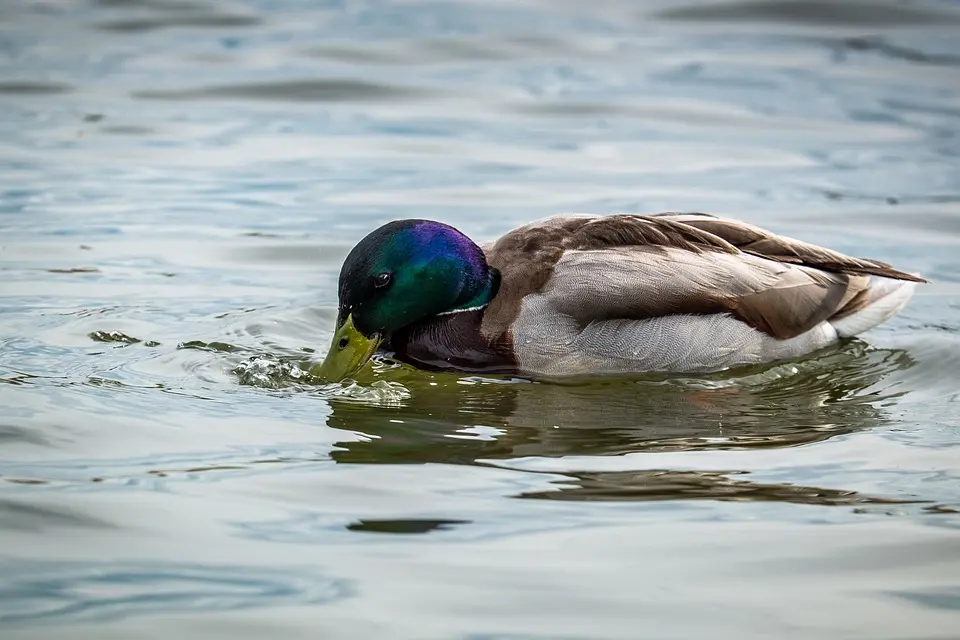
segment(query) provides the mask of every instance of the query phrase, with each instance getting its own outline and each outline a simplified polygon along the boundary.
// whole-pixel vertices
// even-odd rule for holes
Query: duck
[[[450,224],[424,219],[391,220],[365,236],[346,256],[339,274],[337,315],[331,346],[314,374],[325,382],[340,382],[355,375],[378,351],[422,371],[512,375],[537,380],[658,373],[702,374],[802,357],[880,325],[902,310],[924,278],[877,260],[854,257],[731,218],[704,213],[663,212],[648,214],[561,214],[524,224],[481,246]]]

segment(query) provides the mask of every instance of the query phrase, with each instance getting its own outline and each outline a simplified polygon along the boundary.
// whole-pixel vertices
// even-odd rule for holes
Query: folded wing
[[[584,324],[611,319],[644,319],[679,314],[729,314],[772,337],[788,339],[804,333],[825,320],[844,317],[867,304],[871,276],[917,281],[923,280],[878,261],[857,258],[781,236],[739,222],[697,214],[662,214],[658,215],[560,216],[516,229],[486,248],[489,263],[501,271],[501,291],[484,316],[484,331],[493,334],[507,329],[519,310],[523,297],[533,294],[547,296],[552,307]]]

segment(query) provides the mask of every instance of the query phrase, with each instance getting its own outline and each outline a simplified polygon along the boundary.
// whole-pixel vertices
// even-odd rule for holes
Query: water
[[[511,638],[953,638],[960,619],[960,333],[960,51],[958,2],[710,2],[400,2],[27,0],[0,5],[0,555],[0,634],[5,638]],[[448,221],[480,241],[552,212],[709,210],[923,274],[931,279],[900,316],[860,340],[805,360],[714,376],[567,386],[410,372],[383,362],[357,385],[321,386],[303,372],[327,347],[335,314],[335,281],[343,256],[362,235],[388,219],[417,216]]]

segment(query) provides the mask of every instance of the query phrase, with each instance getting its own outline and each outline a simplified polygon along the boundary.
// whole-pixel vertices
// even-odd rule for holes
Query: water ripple
[[[40,0],[0,3],[0,547],[11,550],[0,568],[0,629],[35,634],[261,637],[633,637],[942,637],[955,607],[955,534],[960,520],[956,364],[960,359],[960,211],[957,4],[933,0],[857,2],[775,0],[431,2],[304,2],[300,0]],[[422,373],[383,357],[345,384],[323,385],[310,372],[331,341],[340,265],[360,237],[391,218],[443,219],[483,243],[528,220],[561,211],[714,211],[931,277],[900,315],[858,339],[799,360],[717,374],[544,384],[518,378]]]
[[[0,588],[0,627],[9,629],[40,624],[70,624],[111,621],[161,613],[210,612],[283,605],[326,603],[349,596],[352,592],[347,582],[308,571],[271,567],[268,573],[258,566],[137,562],[64,562],[8,559],[1,562],[4,578]]]
[[[876,28],[930,25],[946,25],[960,22],[958,15],[948,11],[936,11],[926,8],[910,7],[890,2],[858,3],[838,3],[815,0],[799,1],[793,0],[730,2],[673,8],[663,11],[658,15],[667,19],[695,21],[727,21],[731,22],[758,21],[816,26],[847,26]]]
[[[330,78],[332,79],[301,79],[251,84],[223,85],[177,90],[145,90],[132,93],[135,98],[166,100],[195,100],[218,99],[312,102],[379,102],[385,100],[408,100],[430,96],[436,97],[436,92],[411,87],[393,86],[359,80]]]

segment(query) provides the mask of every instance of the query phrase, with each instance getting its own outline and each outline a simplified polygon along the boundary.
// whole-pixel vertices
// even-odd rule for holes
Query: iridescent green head
[[[488,267],[482,250],[469,238],[451,226],[429,220],[402,220],[389,223],[375,230],[358,243],[348,255],[342,267],[339,280],[339,299],[337,325],[332,345],[317,375],[329,381],[338,381],[356,372],[368,361],[382,341],[399,329],[443,313],[483,306],[495,295],[499,280],[498,273]]]

